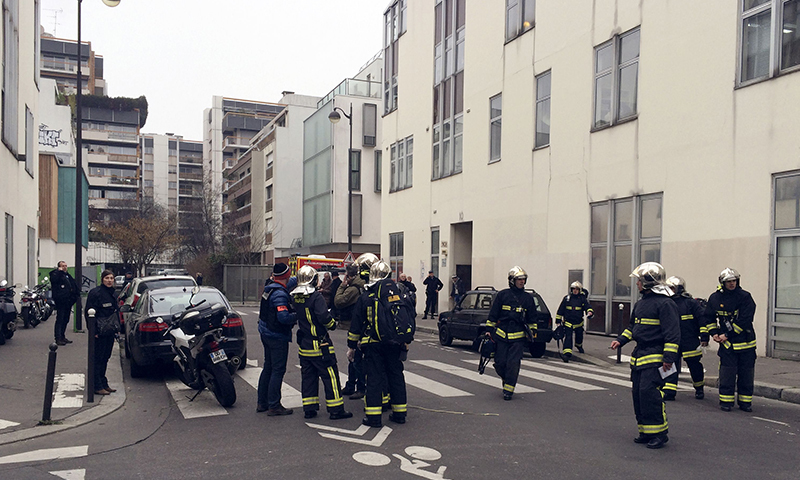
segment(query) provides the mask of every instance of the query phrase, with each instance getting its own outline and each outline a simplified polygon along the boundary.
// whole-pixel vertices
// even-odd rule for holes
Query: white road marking
[[[238,314],[244,316],[250,315],[249,314],[243,311],[237,311]]]
[[[359,426],[356,430],[351,430],[323,425],[306,422],[306,425],[316,429],[329,431],[334,432],[350,434],[355,435],[362,436],[369,431],[371,427],[364,425]]]
[[[620,359],[621,361],[621,363],[629,363],[631,358],[629,355],[621,355]],[[617,358],[616,354],[614,355],[610,355],[607,357],[611,359],[615,359]]]
[[[85,469],[77,469],[73,470],[69,470],[55,471],[47,472],[53,475],[62,478],[66,480],[84,480],[86,471]]]
[[[88,445],[83,446],[44,449],[42,449],[11,455],[0,457],[0,464],[5,464],[30,462],[61,459],[82,457],[88,455]]]
[[[258,367],[258,361],[254,359],[248,359],[246,362],[247,366],[254,367]]]
[[[17,422],[9,421],[0,419],[0,430],[4,429],[5,428],[11,427],[19,425],[19,423]]]
[[[530,361],[523,360],[522,363],[526,367],[545,370],[599,381],[625,387],[631,387],[631,381],[616,378],[612,378],[604,376],[562,367],[557,367],[543,363],[537,363]]]
[[[346,437],[340,435],[328,433],[318,432],[321,437],[332,439],[375,447],[380,447],[392,431],[390,427],[384,425],[372,440],[367,440],[358,438]]]
[[[521,369],[519,375],[524,377],[558,385],[580,391],[606,390],[605,388],[589,384],[549,375],[536,372],[532,372]],[[463,361],[476,365],[479,363],[479,360],[464,359]]]
[[[476,371],[471,370],[451,365],[433,360],[413,360],[411,362],[441,371],[486,385],[501,388],[503,384],[498,377],[481,375]],[[515,393],[539,393],[544,391],[542,390],[524,385],[516,384]]]
[[[362,464],[370,466],[383,466],[387,465],[391,463],[391,459],[385,455],[375,452],[364,451],[353,454],[353,459]]]
[[[473,396],[473,394],[421,376],[409,371],[404,371],[405,380],[407,384],[417,387],[440,397],[454,397]]]
[[[213,416],[227,415],[227,410],[219,404],[213,394],[207,390],[203,390],[193,401],[189,401],[197,392],[177,380],[166,380],[165,383],[185,419],[199,418]]]
[[[84,374],[67,373],[55,375],[55,391],[53,397],[52,408],[79,408],[83,406],[83,394],[85,387],[85,381]]]
[[[597,366],[573,363],[566,364],[560,361],[553,360],[548,362],[554,366],[561,366],[562,368],[577,369],[595,373],[601,373],[624,378],[630,381],[630,372],[629,365],[625,364],[619,364],[626,370],[622,371],[618,370],[613,367],[609,367],[608,369],[604,369]]]
[[[281,404],[286,408],[293,408],[302,407],[302,393],[285,382],[283,382],[281,390]],[[257,390],[259,379],[263,368],[254,367],[237,371],[237,375],[250,385]]]
[[[764,418],[755,416],[752,418],[768,422],[773,423],[781,425],[788,427],[790,427],[791,426],[787,423],[782,422],[774,420]]]

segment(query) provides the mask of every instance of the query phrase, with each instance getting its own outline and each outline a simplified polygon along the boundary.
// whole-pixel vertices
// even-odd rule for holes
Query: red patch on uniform
[[[283,311],[287,311],[288,309],[288,307],[286,306],[278,306],[277,309],[277,311],[281,312]]]

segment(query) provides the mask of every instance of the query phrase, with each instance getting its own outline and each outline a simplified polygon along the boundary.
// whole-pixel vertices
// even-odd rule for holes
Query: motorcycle
[[[205,300],[192,304],[193,297],[199,291],[199,287],[194,287],[188,304],[182,312],[183,305],[174,305],[171,310],[172,318],[164,336],[169,336],[174,354],[175,371],[183,383],[198,391],[189,401],[192,401],[206,388],[213,393],[217,401],[224,407],[231,407],[236,402],[236,393],[231,371],[235,369],[223,348],[227,339],[222,334],[222,322],[226,319],[227,309],[221,304],[208,305]]]
[[[44,277],[41,284],[35,286],[37,295],[38,293],[37,301],[40,305],[40,309],[42,313],[41,318],[41,322],[47,321],[55,309],[55,302],[50,297],[51,284],[48,277]]]
[[[40,295],[36,292],[38,285],[31,289],[26,285],[23,289],[20,301],[20,317],[22,318],[24,328],[35,328],[41,321],[43,317],[42,315],[41,304],[39,300]]]
[[[11,339],[16,331],[16,326],[17,310],[14,302],[15,290],[14,292],[15,285],[9,285],[7,280],[1,280],[0,285],[0,345],[5,344],[6,340]]]

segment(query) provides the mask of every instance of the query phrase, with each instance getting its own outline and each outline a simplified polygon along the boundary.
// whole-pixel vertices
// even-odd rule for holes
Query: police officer
[[[708,345],[709,336],[704,320],[704,310],[699,301],[693,298],[691,294],[686,291],[686,285],[683,278],[676,276],[670,276],[665,283],[675,292],[672,298],[677,308],[680,319],[681,340],[679,350],[679,357],[676,363],[676,372],[665,379],[664,392],[664,400],[669,401],[675,400],[679,373],[681,369],[681,357],[685,360],[690,372],[695,390],[695,399],[704,399],[704,371],[701,361],[703,352],[698,347]]]
[[[633,404],[638,426],[639,436],[634,439],[634,443],[646,443],[648,448],[661,449],[668,440],[668,426],[662,392],[663,378],[674,365],[678,358],[678,351],[680,340],[680,322],[675,304],[670,298],[672,291],[664,284],[665,272],[663,266],[655,262],[646,262],[634,269],[630,276],[636,279],[641,298],[634,306],[630,318],[630,325],[611,344],[611,349],[617,349],[634,339],[637,344],[631,355],[631,371]]]
[[[584,313],[590,319],[593,315],[593,311],[587,297],[587,292],[579,281],[575,281],[570,284],[570,293],[564,297],[557,311],[556,320],[556,324],[560,324],[563,322],[565,329],[564,346],[561,355],[563,361],[568,362],[572,355],[573,331],[575,332],[575,346],[581,354],[585,352],[582,346],[584,330]]]
[[[511,400],[513,395],[519,374],[521,360],[523,355],[524,348],[528,341],[533,341],[533,334],[537,327],[536,320],[536,309],[534,297],[524,290],[528,275],[520,266],[513,266],[508,273],[508,280],[509,288],[505,289],[498,293],[492,305],[487,322],[487,334],[497,345],[494,367],[503,382],[503,400]]]
[[[738,386],[738,404],[740,409],[747,412],[752,412],[752,398],[754,387],[754,373],[756,357],[756,338],[753,323],[756,305],[749,293],[740,287],[740,274],[734,269],[726,268],[719,275],[720,286],[709,298],[705,312],[705,316],[708,332],[719,345],[718,354],[720,358],[719,381],[719,396],[720,408],[724,411],[731,411],[735,399],[734,394]]]
[[[317,272],[313,267],[307,265],[300,268],[297,274],[298,286],[291,292],[298,323],[297,338],[302,380],[302,400],[305,419],[316,417],[319,409],[319,380],[322,379],[326,400],[326,406],[331,420],[351,418],[353,414],[344,410],[344,401],[340,393],[339,373],[333,344],[328,332],[336,327],[335,320],[331,317],[325,300],[321,292],[316,290]]]
[[[348,337],[348,358],[352,358],[359,346],[363,352],[366,377],[365,417],[361,423],[370,427],[382,427],[382,405],[388,392],[392,411],[388,420],[401,424],[406,423],[407,405],[406,386],[403,371],[403,361],[407,353],[407,345],[381,343],[377,331],[378,298],[382,291],[395,291],[399,293],[399,289],[391,278],[391,268],[385,261],[381,260],[371,265],[369,282],[366,290],[359,299],[354,312]]]

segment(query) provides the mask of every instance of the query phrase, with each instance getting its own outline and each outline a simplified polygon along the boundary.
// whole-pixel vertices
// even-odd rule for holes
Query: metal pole
[[[83,222],[82,181],[82,64],[81,23],[81,0],[77,0],[77,40],[78,54],[76,80],[76,128],[77,132],[76,147],[76,184],[75,191],[76,205],[75,214],[76,218],[75,227],[75,264],[74,268],[75,278],[79,291],[75,313],[75,331],[82,331],[82,320],[80,314],[82,307],[81,293],[82,289],[82,226]]]
[[[618,307],[619,311],[619,316],[620,324],[622,325],[624,305],[621,302]],[[616,363],[619,364],[621,363],[621,356],[622,346],[617,347],[617,356]]]
[[[48,355],[48,362],[46,378],[45,393],[43,407],[42,422],[49,422],[51,419],[52,398],[54,386],[54,379],[58,345],[56,343],[52,343],[49,347],[50,351]]]
[[[352,163],[353,149],[353,127],[352,123],[353,121],[352,117],[353,113],[352,106],[352,101],[350,104],[348,120],[349,122],[349,144],[348,157],[347,161],[348,165],[347,171],[348,173],[348,252],[352,252],[352,194],[353,190],[352,179],[353,167]]]
[[[94,383],[95,349],[95,335],[96,327],[94,319],[96,312],[93,308],[90,308],[87,313],[88,314],[87,323],[87,327],[89,339],[88,345],[88,356],[86,381],[87,403],[93,403],[95,387]]]

